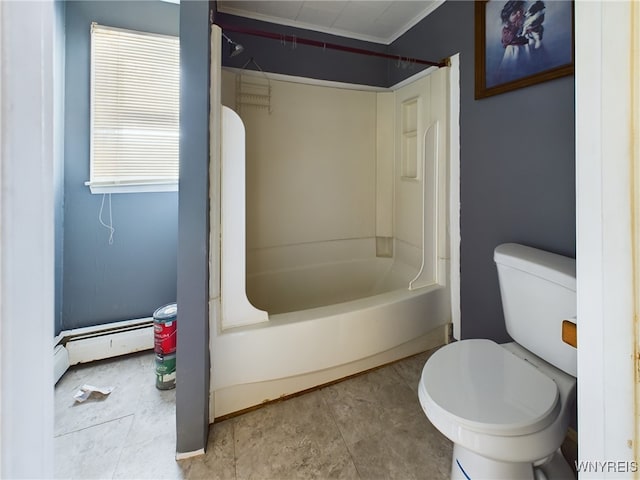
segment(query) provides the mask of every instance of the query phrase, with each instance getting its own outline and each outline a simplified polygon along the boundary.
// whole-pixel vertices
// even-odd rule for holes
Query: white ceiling
[[[218,11],[259,20],[318,31],[388,45],[442,4],[444,0],[296,0],[252,0],[217,0]]]

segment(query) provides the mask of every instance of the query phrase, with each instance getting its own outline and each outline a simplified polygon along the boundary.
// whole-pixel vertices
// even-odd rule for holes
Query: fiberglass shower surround
[[[304,82],[296,78],[222,69],[218,85],[214,74],[213,88],[221,88],[222,103],[238,110],[222,107],[221,211],[221,297],[212,299],[212,365],[225,365],[211,374],[213,416],[217,417],[347,376],[443,344],[451,316],[448,280],[447,195],[447,157],[446,147],[448,68],[440,68],[397,89],[364,89],[332,82]],[[269,84],[270,109],[235,103],[239,76]]]
[[[439,126],[444,119],[444,99],[428,100],[431,90],[443,90],[445,76],[436,72],[394,92],[367,91],[269,79],[272,114],[254,104],[238,103],[238,75],[245,77],[248,73],[223,71],[223,101],[235,106],[246,129],[246,187],[233,187],[232,194],[246,193],[245,225],[246,250],[233,241],[234,259],[246,254],[246,291],[251,305],[272,315],[340,303],[403,288],[416,288],[438,282],[437,221],[438,193],[445,190],[438,185],[438,144],[445,144]],[[225,319],[225,324],[237,325],[255,322],[237,317]],[[223,203],[228,189],[223,177]],[[231,216],[235,221],[241,219],[242,211]],[[239,158],[227,171],[243,162]],[[262,75],[252,75],[257,81]]]

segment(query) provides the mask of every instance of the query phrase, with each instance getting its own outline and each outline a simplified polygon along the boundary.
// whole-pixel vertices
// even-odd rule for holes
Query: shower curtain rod
[[[347,52],[384,58],[399,61],[438,67],[438,68],[447,66],[447,61],[436,62],[409,57],[388,54],[359,48],[351,47],[304,38],[293,35],[280,34],[258,30],[250,29],[238,26],[221,24],[216,24],[223,30],[260,37],[288,42],[295,44],[301,44]]]

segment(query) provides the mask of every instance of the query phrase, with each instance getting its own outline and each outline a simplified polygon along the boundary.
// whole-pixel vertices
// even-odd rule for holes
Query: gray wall
[[[209,424],[209,313],[208,309],[209,289],[209,115],[209,9],[208,2],[182,0],[180,6],[180,51],[181,75],[180,98],[180,186],[178,262],[178,312],[176,417],[177,429],[177,452],[185,453],[194,452],[206,447]]]
[[[478,337],[504,341],[510,339],[505,331],[495,265],[492,258],[494,248],[502,242],[518,242],[575,258],[575,152],[574,77],[570,76],[481,100],[474,100],[474,2],[451,1],[446,3],[391,45],[392,53],[438,59],[460,52],[461,102],[461,292],[462,334],[464,338]],[[390,83],[395,83],[403,77],[403,72],[389,68]]]
[[[104,1],[66,2],[65,134],[64,149],[64,250],[63,255],[62,318],[60,328],[68,329],[134,318],[150,316],[158,306],[176,301],[178,202],[178,193],[112,194],[113,221],[115,232],[113,245],[108,244],[109,232],[97,221],[103,195],[92,195],[84,182],[89,179],[89,84],[90,62],[90,23],[94,21],[111,26],[175,35],[179,34],[179,6],[159,1],[120,2]],[[102,218],[108,218],[107,197]]]
[[[223,40],[222,61],[224,66],[240,68],[253,57],[264,71],[318,79],[379,86],[386,86],[387,60],[375,57],[356,55],[350,53],[298,44],[295,48],[289,41],[284,45],[275,40],[223,30],[227,36],[245,47],[244,52],[231,59],[227,42]],[[245,28],[305,38],[357,48],[369,49],[385,53],[387,46],[325,34],[221,13],[215,15],[215,23],[221,25],[233,25]],[[254,65],[246,65],[249,69],[257,70]]]
[[[64,102],[65,94],[64,89],[65,81],[64,77],[65,69],[65,13],[66,3],[62,0],[54,0],[54,52],[53,67],[54,85],[53,114],[54,118],[53,133],[54,150],[53,161],[54,204],[54,331],[56,336],[62,329],[62,296],[63,274],[63,255],[64,193]]]

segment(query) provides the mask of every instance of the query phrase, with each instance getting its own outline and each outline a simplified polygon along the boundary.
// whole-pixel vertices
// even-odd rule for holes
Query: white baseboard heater
[[[154,348],[153,317],[144,318],[124,321],[95,326],[63,331],[54,339],[54,382],[55,384],[70,366],[151,349]]]

